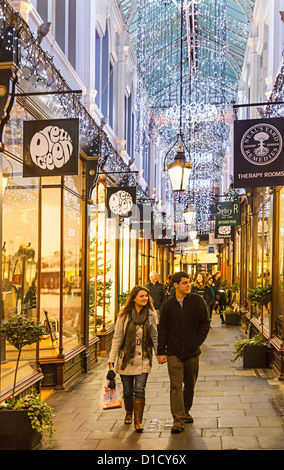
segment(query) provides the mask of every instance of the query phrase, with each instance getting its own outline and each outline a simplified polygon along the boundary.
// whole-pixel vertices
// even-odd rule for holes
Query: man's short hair
[[[172,277],[172,283],[178,283],[178,285],[183,277],[188,279],[189,277],[189,275],[185,272],[181,272],[183,271],[175,273]]]

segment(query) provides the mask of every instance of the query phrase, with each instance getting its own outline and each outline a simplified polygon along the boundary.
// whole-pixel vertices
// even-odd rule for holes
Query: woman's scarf
[[[121,349],[121,352],[124,352],[121,367],[123,371],[132,358],[133,359],[135,355],[136,341],[136,332],[137,326],[143,326],[142,347],[142,355],[143,359],[148,358],[150,362],[150,365],[152,365],[152,349],[153,345],[152,338],[150,333],[149,312],[148,307],[143,307],[143,309],[138,313],[134,307],[131,312],[130,312]]]

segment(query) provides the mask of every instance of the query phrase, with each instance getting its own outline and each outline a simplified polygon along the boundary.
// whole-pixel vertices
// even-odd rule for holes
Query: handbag
[[[116,375],[112,369],[107,368],[107,370],[103,382],[102,387],[101,398],[100,400],[102,409],[106,409],[117,408],[122,406],[122,399],[121,394],[115,380],[115,375]]]

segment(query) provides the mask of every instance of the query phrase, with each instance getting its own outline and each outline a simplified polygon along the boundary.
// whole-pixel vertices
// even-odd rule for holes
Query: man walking
[[[148,283],[144,286],[150,291],[150,295],[152,299],[154,307],[157,313],[158,321],[159,323],[160,315],[160,310],[162,306],[166,299],[165,291],[164,290],[163,286],[158,280],[159,276],[157,272],[153,271],[150,274],[150,279]]]
[[[180,433],[184,428],[184,423],[192,423],[193,419],[189,413],[192,405],[196,380],[198,375],[199,365],[200,347],[206,338],[210,328],[210,324],[207,307],[203,298],[199,294],[190,294],[190,280],[188,274],[184,272],[180,272],[173,275],[172,280],[175,290],[175,295],[167,300],[162,306],[160,320],[158,335],[158,351],[157,358],[160,365],[167,362],[170,381],[170,401],[171,411],[174,421],[171,433]]]

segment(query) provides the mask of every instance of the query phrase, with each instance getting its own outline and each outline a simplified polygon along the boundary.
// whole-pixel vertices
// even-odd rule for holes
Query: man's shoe
[[[184,425],[178,422],[174,422],[172,427],[171,429],[171,433],[179,433],[183,431],[184,431]]]
[[[193,423],[194,420],[193,419],[191,415],[190,414],[186,414],[184,417],[184,422],[187,423]]]

